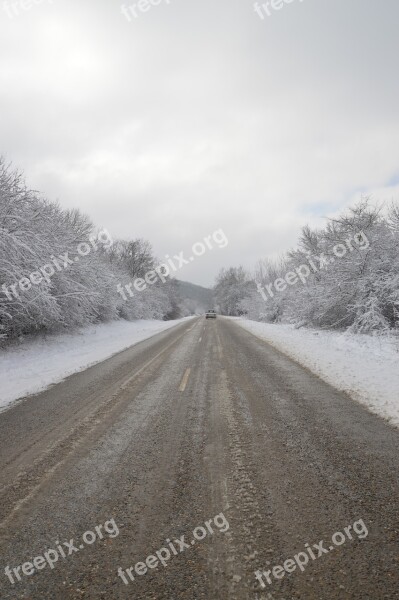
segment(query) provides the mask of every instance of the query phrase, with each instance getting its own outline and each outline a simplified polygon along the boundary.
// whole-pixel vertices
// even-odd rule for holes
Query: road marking
[[[217,344],[219,359],[223,359],[223,349],[220,338],[219,333],[217,330]]]
[[[187,368],[182,379],[179,389],[179,391],[184,392],[186,388],[187,383],[190,375],[191,369],[192,368]]]
[[[198,343],[200,343],[202,339],[202,335],[199,339]]]
[[[0,539],[3,535],[2,532],[12,520],[30,500],[36,497],[45,483],[50,480],[55,473],[60,470],[67,461],[82,445],[93,431],[95,431],[98,421],[93,421],[96,415],[102,408],[106,409],[110,405],[110,401],[103,404],[98,410],[84,418],[83,423],[87,422],[89,427],[86,432],[82,435],[74,442],[70,450],[61,460],[46,471],[41,477],[38,483],[22,498],[18,499],[10,513],[0,522]],[[120,385],[114,397],[117,397],[123,391],[155,361],[163,355],[181,339],[186,335],[186,330],[151,359]],[[45,456],[50,450],[46,450],[41,456]],[[72,432],[78,429],[77,425]],[[89,425],[94,422],[93,426]]]

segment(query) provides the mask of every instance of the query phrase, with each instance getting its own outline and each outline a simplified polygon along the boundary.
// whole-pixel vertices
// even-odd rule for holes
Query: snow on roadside
[[[83,328],[73,333],[66,333],[33,339],[0,351],[0,409],[5,407],[15,400],[40,391],[72,374],[85,369],[139,342],[159,333],[191,318],[187,317],[182,319],[171,321],[140,320],[131,322],[127,321],[115,321]]]
[[[392,337],[381,337],[366,335],[358,335],[342,332],[323,331],[311,329],[296,329],[291,325],[261,323],[240,318],[235,320],[236,323],[269,343],[307,368],[338,389],[346,392],[355,400],[365,405],[371,410],[385,418],[395,425],[399,427],[399,339]]]

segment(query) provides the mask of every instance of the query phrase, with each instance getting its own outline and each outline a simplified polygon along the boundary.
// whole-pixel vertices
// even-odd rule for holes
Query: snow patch
[[[347,393],[355,400],[365,405],[374,412],[385,418],[393,424],[399,427],[399,338],[392,336],[376,336],[309,329],[296,329],[291,325],[262,323],[239,318],[235,322],[312,371],[334,387]]]
[[[35,394],[62,380],[66,377],[98,363],[127,348],[191,318],[187,317],[182,319],[170,321],[141,320],[135,321],[116,321],[85,327],[73,333],[43,336],[0,351],[0,378],[2,382],[0,389],[0,408],[4,408],[12,402],[28,395]]]

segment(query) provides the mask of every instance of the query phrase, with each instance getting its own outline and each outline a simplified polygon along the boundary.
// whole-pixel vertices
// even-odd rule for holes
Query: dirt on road
[[[377,417],[229,319],[206,320],[199,318],[157,335],[25,401],[0,414],[0,444],[1,598],[57,599],[97,598],[118,599],[190,600],[391,599],[399,598],[399,432]]]

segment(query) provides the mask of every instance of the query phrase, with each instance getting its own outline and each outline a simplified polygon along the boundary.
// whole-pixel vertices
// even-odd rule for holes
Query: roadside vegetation
[[[336,219],[329,220],[324,228],[316,230],[304,226],[300,236],[298,247],[276,261],[261,259],[251,273],[240,267],[231,267],[220,272],[215,287],[216,302],[223,314],[235,316],[244,315],[252,320],[273,323],[292,323],[299,327],[304,326],[326,329],[346,329],[356,333],[382,333],[399,331],[399,205],[375,207],[366,198]]]
[[[0,159],[0,338],[5,341],[28,334],[72,329],[76,327],[118,319],[173,319],[184,315],[180,309],[179,291],[176,281],[158,282],[125,302],[117,292],[117,285],[126,283],[143,275],[158,264],[149,243],[143,239],[125,240],[112,240],[106,230],[97,230],[89,218],[77,210],[64,210],[58,205],[26,187],[22,175]],[[78,249],[82,250],[82,255],[78,255]]]

